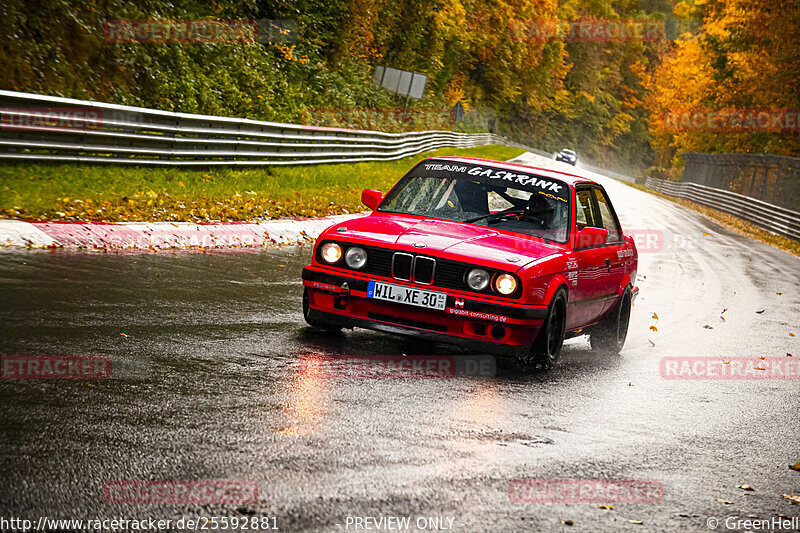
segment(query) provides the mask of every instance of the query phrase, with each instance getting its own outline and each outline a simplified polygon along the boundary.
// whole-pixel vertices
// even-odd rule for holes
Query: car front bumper
[[[353,272],[342,273],[311,265],[303,269],[303,283],[308,293],[309,317],[317,321],[341,327],[358,327],[396,334],[419,337],[434,341],[459,345],[471,351],[509,357],[519,357],[528,353],[546,315],[547,308],[505,304],[457,294],[435,287],[423,287],[405,282],[366,276]],[[371,280],[447,293],[447,302],[444,311],[390,302],[367,297],[367,284]]]

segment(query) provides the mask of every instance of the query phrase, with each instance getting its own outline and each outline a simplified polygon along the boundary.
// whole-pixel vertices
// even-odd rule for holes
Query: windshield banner
[[[565,202],[569,202],[569,187],[563,182],[553,178],[539,176],[523,172],[486,165],[448,161],[427,160],[422,162],[411,171],[410,175],[417,177],[439,177],[446,178],[467,179],[501,187],[507,186],[539,193],[551,198]]]

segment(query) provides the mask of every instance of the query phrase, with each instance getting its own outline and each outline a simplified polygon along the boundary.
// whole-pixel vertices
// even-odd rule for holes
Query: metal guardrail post
[[[752,196],[753,195],[757,178],[758,167],[754,160],[750,164],[751,172],[750,177],[750,181],[747,196]]]
[[[761,162],[763,169],[763,175],[758,194],[757,198],[762,201],[766,195],[767,186],[769,178],[769,167],[766,158],[763,154],[759,154],[759,158]]]
[[[782,188],[782,182],[783,166],[782,161],[778,160],[776,165],[776,169],[775,184],[772,192],[772,196],[771,203],[778,204],[780,196],[780,192]]]
[[[800,165],[795,163],[792,167],[792,172],[791,177],[789,180],[790,186],[786,188],[788,189],[783,206],[789,208],[796,205],[800,205]]]

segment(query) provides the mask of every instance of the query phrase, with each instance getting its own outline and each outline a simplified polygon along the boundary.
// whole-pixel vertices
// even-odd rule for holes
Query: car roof
[[[458,162],[472,163],[479,162],[499,168],[514,170],[522,170],[530,173],[534,173],[543,177],[549,177],[559,179],[570,185],[575,185],[581,183],[587,183],[598,184],[589,178],[573,173],[569,173],[516,163],[477,158],[448,156],[427,158],[426,160],[442,160]]]

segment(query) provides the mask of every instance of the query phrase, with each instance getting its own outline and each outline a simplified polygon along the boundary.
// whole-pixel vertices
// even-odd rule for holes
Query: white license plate
[[[372,298],[439,310],[444,310],[446,306],[447,294],[443,293],[430,291],[385,283],[373,281],[369,281],[367,293],[367,297]]]

